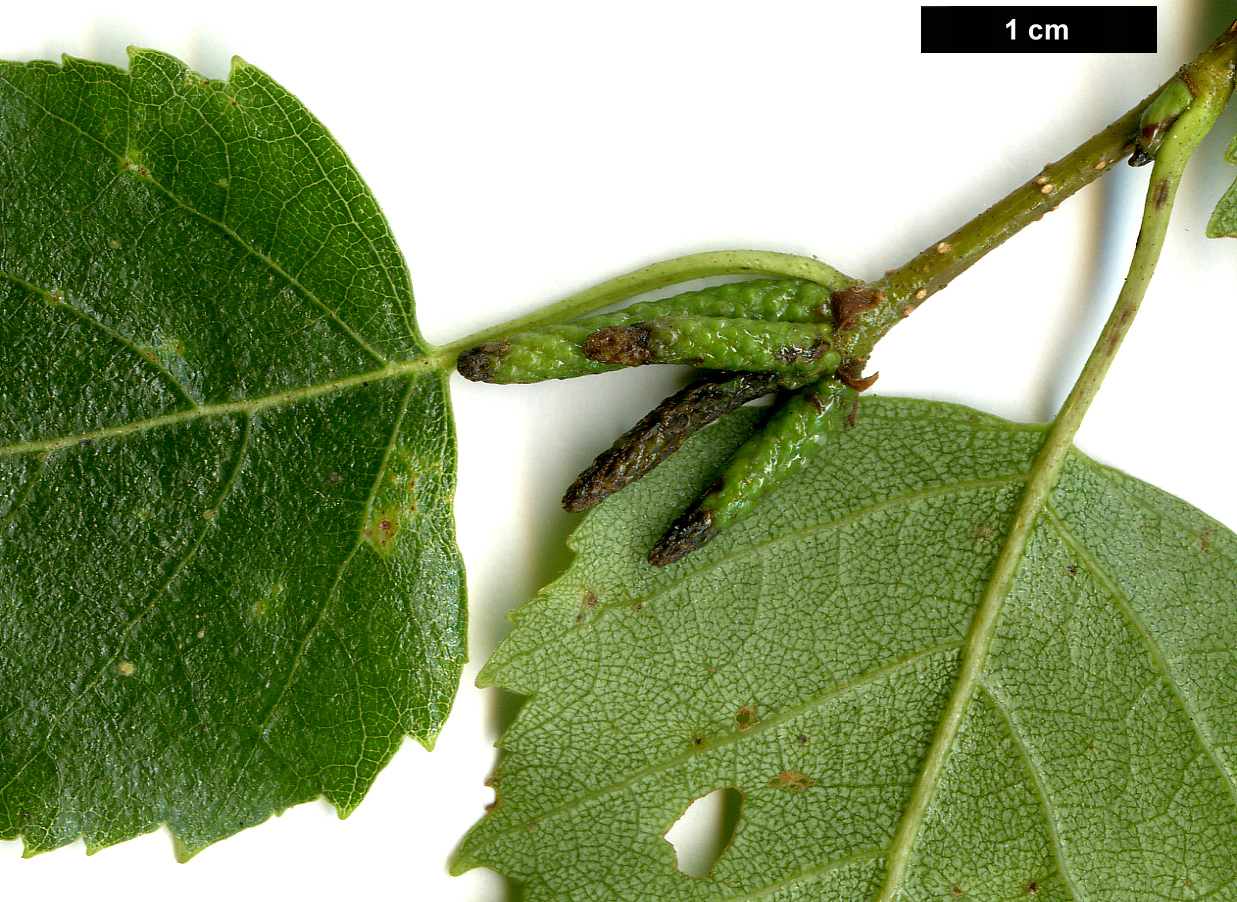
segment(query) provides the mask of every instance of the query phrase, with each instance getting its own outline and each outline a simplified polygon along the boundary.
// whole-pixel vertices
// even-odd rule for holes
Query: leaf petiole
[[[899,894],[919,831],[961,725],[980,683],[1004,601],[1018,571],[1034,525],[1043,512],[1084,415],[1092,403],[1144,297],[1163,245],[1175,195],[1188,159],[1223,110],[1233,89],[1233,61],[1237,46],[1229,42],[1227,55],[1211,66],[1186,66],[1181,74],[1195,96],[1192,105],[1173,123],[1155,157],[1139,234],[1126,279],[1111,314],[1066,401],[1056,417],[1035,462],[1007,536],[965,640],[958,677],[890,848],[887,871],[879,902],[889,902]]]

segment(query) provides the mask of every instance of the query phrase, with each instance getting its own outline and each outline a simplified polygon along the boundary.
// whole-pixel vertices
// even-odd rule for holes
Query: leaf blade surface
[[[464,653],[462,567],[454,541],[455,441],[444,376],[417,331],[406,267],[375,201],[333,138],[297,100],[259,71],[238,60],[227,82],[205,79],[164,54],[134,50],[130,71],[76,60],[0,67],[0,235],[0,334],[0,574],[0,672],[0,838],[24,838],[28,854],[83,838],[92,850],[169,823],[183,856],[297,803],[324,795],[346,815],[408,733],[430,745],[449,710]]]
[[[973,616],[1044,433],[947,405],[869,398],[856,428],[839,439],[740,533],[664,572],[640,565],[641,550],[744,430],[734,422],[704,439],[687,462],[584,523],[573,541],[579,556],[566,575],[514,616],[516,626],[481,678],[532,696],[499,744],[507,750],[494,779],[499,804],[465,837],[454,866],[490,865],[527,885],[529,899],[872,899],[881,894],[887,857],[905,852],[908,867],[889,898],[1062,899],[1150,899],[1174,892],[1225,892],[1234,872],[1232,771],[1220,735],[1232,736],[1232,638],[1237,635],[1232,535],[1182,502],[1072,453],[1027,544],[977,685],[936,783],[924,799],[911,798],[954,682]],[[679,874],[664,834],[691,801],[725,785],[744,794],[733,841],[706,878]],[[895,851],[897,827],[923,801],[909,847]]]

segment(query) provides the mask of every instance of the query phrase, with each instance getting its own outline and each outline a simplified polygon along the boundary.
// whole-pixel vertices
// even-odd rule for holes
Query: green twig
[[[890,328],[994,248],[1059,205],[1062,201],[1090,183],[1134,150],[1141,118],[1149,106],[1180,79],[1175,76],[1103,131],[1076,148],[970,222],[928,248],[901,267],[865,287],[881,292],[880,303],[856,315],[848,330],[838,338],[837,348],[844,358],[863,359]],[[1237,41],[1237,22],[1182,72],[1231,72],[1234,45]]]

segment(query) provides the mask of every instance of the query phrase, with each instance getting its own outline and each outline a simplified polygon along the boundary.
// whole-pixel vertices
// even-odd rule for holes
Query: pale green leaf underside
[[[450,708],[464,652],[463,584],[452,516],[456,449],[444,378],[417,332],[407,268],[368,189],[329,133],[298,101],[259,71],[237,60],[227,82],[205,79],[166,55],[140,50],[128,71],[86,61],[0,65],[0,839],[23,838],[28,853],[53,848],[82,836],[91,850],[169,824],[184,856],[294,804],[323,795],[347,814],[407,734],[431,744]]]
[[[873,398],[862,401],[858,422],[745,523],[666,571],[646,566],[643,552],[751,426],[751,417],[724,420],[651,477],[600,507],[573,536],[576,563],[543,594],[524,607],[481,679],[531,696],[499,744],[506,750],[494,779],[498,803],[461,843],[455,870],[486,864],[526,885],[528,900],[872,900],[881,893],[887,859],[948,695],[972,618],[1044,432],[944,404]],[[903,900],[1140,900],[1237,898],[1237,808],[1232,757],[1237,736],[1237,545],[1231,532],[1177,499],[1072,452],[1029,539],[976,689],[910,849],[906,875],[887,897]],[[665,832],[694,799],[728,785],[743,793],[735,838],[707,877],[679,874]]]
[[[1217,204],[1210,220],[1206,231],[1207,237],[1213,238],[1222,237],[1237,237],[1237,181],[1230,187]],[[1237,135],[1235,135],[1224,153],[1224,158],[1228,163],[1237,164]]]

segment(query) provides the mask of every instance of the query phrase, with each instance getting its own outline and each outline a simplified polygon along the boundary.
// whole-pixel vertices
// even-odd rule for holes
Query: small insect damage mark
[[[1161,179],[1156,183],[1153,194],[1153,206],[1156,211],[1160,211],[1168,201],[1170,193],[1170,185],[1168,179]]]
[[[1026,886],[1024,890],[1024,895],[1031,896],[1036,895],[1039,890],[1038,882],[1032,879]]]
[[[577,623],[585,622],[591,614],[596,612],[601,607],[601,600],[592,589],[586,589],[583,593],[580,610],[575,619]]]
[[[973,538],[972,547],[974,551],[978,551],[982,549],[988,541],[992,539],[995,534],[995,530],[990,524],[984,523],[976,523],[973,527]]]
[[[261,621],[269,619],[271,615],[275,613],[286,596],[288,588],[287,584],[284,580],[276,578],[271,580],[265,591],[258,594],[249,609],[249,615],[252,620]]]
[[[767,788],[784,790],[792,792],[803,792],[817,785],[818,781],[796,771],[782,771],[766,784]]]
[[[759,721],[757,706],[753,704],[740,707],[734,717],[735,724],[740,732],[745,731],[756,725]]]
[[[150,362],[170,370],[176,369],[183,366],[186,362],[190,352],[190,347],[187,341],[182,337],[178,337],[155,334],[150,343],[136,346],[139,353]]]
[[[149,169],[145,164],[142,153],[134,149],[129,149],[125,156],[120,159],[119,164],[119,171],[125,173],[133,175],[139,178],[149,180],[151,177]]]
[[[423,471],[415,457],[406,447],[400,446],[393,450],[388,460],[367,520],[362,531],[362,538],[379,554],[391,554],[407,535],[417,535],[417,521],[420,514],[419,496],[425,493],[418,487]]]
[[[959,899],[966,897],[966,893],[959,884],[955,883],[950,886],[949,893],[952,898]]]
[[[136,672],[136,666],[132,661],[123,660],[117,665],[117,669],[121,675],[126,677],[134,675]]]
[[[383,507],[372,514],[363,532],[364,539],[374,550],[383,555],[391,553],[396,546],[397,538],[402,534],[401,523],[401,518],[404,512],[403,508],[389,507]]]
[[[742,813],[743,795],[736,787],[726,786],[712,791],[692,801],[664,834],[664,839],[675,849],[675,868],[682,874],[695,879],[704,879],[708,877],[733,840]]]

